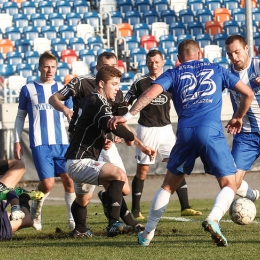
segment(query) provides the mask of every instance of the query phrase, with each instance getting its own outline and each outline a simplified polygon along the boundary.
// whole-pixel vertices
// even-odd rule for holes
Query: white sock
[[[255,201],[256,199],[256,195],[255,191],[251,188],[249,186],[247,182],[243,180],[242,180],[241,184],[237,191],[237,195],[241,197],[244,197],[250,199],[251,201]]]
[[[67,208],[68,217],[68,221],[74,221],[73,214],[72,216],[71,210],[71,206],[76,197],[75,193],[73,192],[74,193],[69,193],[65,191],[65,194],[64,195]]]
[[[35,204],[36,202],[37,207],[36,205],[36,212],[41,212],[42,207],[45,200],[49,195],[51,193],[49,192],[47,193],[46,193],[42,199],[37,201],[33,201]],[[36,190],[39,190],[38,186],[37,185]]]
[[[216,220],[219,222],[220,220],[228,210],[233,200],[235,195],[233,189],[230,189],[232,188],[225,186],[227,187],[222,188],[216,197],[211,211],[209,215],[207,216],[212,220]]]
[[[145,234],[147,231],[147,234],[155,231],[157,225],[161,217],[165,211],[168,205],[171,194],[167,191],[161,188],[156,192],[151,205],[147,223],[145,227]],[[144,234],[144,237],[148,237],[147,235],[145,236]]]

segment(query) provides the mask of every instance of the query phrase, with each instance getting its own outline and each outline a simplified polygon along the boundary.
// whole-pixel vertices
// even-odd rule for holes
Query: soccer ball
[[[253,221],[256,215],[256,208],[254,203],[250,200],[246,198],[239,198],[235,200],[234,200],[231,205],[229,210],[229,214],[233,222],[240,225],[246,225]]]

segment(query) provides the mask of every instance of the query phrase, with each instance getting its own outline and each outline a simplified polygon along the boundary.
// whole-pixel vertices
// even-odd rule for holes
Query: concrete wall
[[[0,104],[0,139],[1,151],[0,155],[2,155],[0,158],[13,158],[13,135],[12,135],[14,123],[17,111],[17,104]],[[22,136],[22,144],[24,149],[24,153],[23,160],[26,165],[26,173],[23,179],[25,181],[37,181],[38,177],[31,157],[31,152],[29,147],[28,132],[28,120],[25,124],[25,129]],[[124,144],[118,144],[117,147],[125,165],[126,170],[127,174],[131,176],[135,174],[136,169],[135,154],[135,147],[129,147]],[[223,94],[222,120],[223,128],[232,116],[232,107],[229,99],[229,95]],[[162,162],[160,156],[157,156],[155,165],[150,166],[150,174],[155,175],[165,174],[166,170],[166,164]],[[135,134],[136,132],[138,115],[131,119],[128,123]],[[174,131],[176,132],[177,120],[177,116],[173,108],[171,111],[171,119]],[[199,173],[205,172],[201,163],[200,159],[197,159],[194,170],[194,172]],[[252,167],[252,171],[258,171],[260,168],[260,163],[259,158]],[[226,135],[229,144],[231,145],[232,141],[232,136],[227,134]]]

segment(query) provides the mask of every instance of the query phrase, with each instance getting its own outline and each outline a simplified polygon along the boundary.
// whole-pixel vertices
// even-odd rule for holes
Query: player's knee
[[[92,198],[93,194],[92,191],[91,193],[83,194],[76,194],[76,201],[80,206],[85,207],[89,204]]]

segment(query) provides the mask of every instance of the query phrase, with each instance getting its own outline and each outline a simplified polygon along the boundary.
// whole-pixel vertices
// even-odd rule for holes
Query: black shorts
[[[10,240],[12,237],[12,229],[8,216],[7,212],[5,210],[7,206],[7,203],[3,201],[0,201],[0,241],[3,240]]]
[[[0,175],[4,175],[9,169],[8,162],[8,160],[4,160],[0,159]]]

